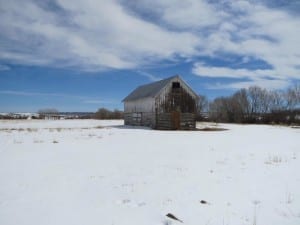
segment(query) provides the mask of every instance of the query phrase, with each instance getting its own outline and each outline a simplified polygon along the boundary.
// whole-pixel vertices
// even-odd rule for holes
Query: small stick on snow
[[[168,213],[166,216],[170,218],[178,221],[182,223],[184,222],[173,215],[174,214]]]

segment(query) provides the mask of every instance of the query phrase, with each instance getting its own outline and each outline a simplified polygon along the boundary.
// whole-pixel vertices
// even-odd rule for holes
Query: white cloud
[[[115,1],[105,0],[100,2],[91,0],[85,1],[81,0],[71,1],[66,0],[57,2],[62,7],[66,15],[62,18],[54,11],[48,11],[38,5],[33,1],[24,1],[20,5],[18,1],[13,0],[5,4],[3,12],[0,17],[0,28],[4,31],[3,38],[8,40],[5,46],[1,47],[0,59],[23,64],[52,65],[60,64],[78,66],[89,69],[118,68],[134,68],[141,65],[164,59],[171,59],[177,55],[184,57],[190,57],[196,53],[195,49],[199,42],[197,37],[193,34],[186,32],[179,32],[169,31],[159,26],[135,17],[126,12],[121,5]]]
[[[270,69],[263,70],[261,69],[252,70],[246,69],[234,69],[226,67],[215,67],[207,66],[201,63],[196,63],[193,68],[192,72],[197,75],[206,77],[233,78],[246,78],[267,77],[276,77],[277,75],[275,71]]]
[[[177,28],[188,29],[202,28],[218,24],[225,15],[221,13],[216,13],[216,9],[215,6],[205,1],[193,0],[188,0],[184,1],[180,0],[167,0],[163,1],[157,0],[151,3],[156,5],[153,7],[162,10],[161,16],[163,21],[172,26]]]
[[[248,88],[251,86],[258,86],[264,88],[266,88],[270,90],[281,89],[285,88],[289,86],[289,81],[285,80],[279,80],[257,79],[252,79],[254,80],[246,81],[242,81],[227,83],[220,83],[208,84],[207,83],[206,88],[211,89],[235,89]]]
[[[54,10],[42,3],[32,0],[17,1],[11,0],[1,4],[0,24],[1,34],[0,56],[1,64],[10,63],[31,65],[66,66],[75,67],[87,70],[120,69],[130,68],[141,71],[143,66],[159,63],[164,60],[180,60],[195,62],[193,72],[198,75],[213,77],[247,78],[257,83],[259,79],[264,80],[266,76],[278,81],[299,79],[300,69],[300,31],[300,18],[276,7],[270,8],[255,1],[246,0],[228,1],[190,0],[184,1],[176,0],[154,1],[116,0],[56,0],[58,10]],[[266,62],[273,69],[263,70],[250,70],[246,67],[233,70],[229,67],[216,68],[212,65],[205,65],[195,61],[198,56],[216,58],[231,54],[241,56],[242,60],[241,66],[248,63],[253,59]],[[277,84],[285,85],[282,81]]]
[[[162,78],[150,73],[142,71],[137,71],[139,74],[145,77],[146,77],[151,81],[157,81],[162,79]]]
[[[199,76],[214,78],[231,78],[239,80],[241,79],[245,79],[248,81],[239,81],[228,83],[221,83],[211,84],[207,85],[207,88],[212,89],[233,89],[246,88],[250,86],[257,85],[269,89],[278,89],[287,87],[290,82],[275,71],[276,70],[270,69],[264,69],[266,70],[258,69],[253,70],[247,69],[234,69],[226,67],[215,67],[207,66],[201,63],[196,63],[192,71],[195,74]]]
[[[230,66],[226,67],[217,67],[208,65],[198,62],[194,64],[193,72],[197,75],[211,77],[247,78],[251,81],[243,82],[236,82],[226,87],[244,87],[250,85],[260,85],[269,88],[275,88],[286,87],[289,81],[295,79],[300,79],[300,72],[299,68],[300,60],[300,44],[299,46],[300,34],[299,30],[300,24],[300,19],[283,11],[276,9],[270,9],[265,6],[247,1],[237,1],[229,7],[234,13],[225,23],[230,25],[230,29],[223,29],[210,33],[206,39],[207,47],[203,53],[217,58],[219,53],[232,54],[243,56],[242,64],[249,62],[249,58],[265,61],[273,69],[261,70],[262,69],[251,70],[246,68],[231,69]]]

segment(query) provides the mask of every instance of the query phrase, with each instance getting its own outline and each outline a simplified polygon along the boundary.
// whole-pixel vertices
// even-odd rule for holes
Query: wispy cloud
[[[257,85],[269,89],[281,89],[289,86],[289,79],[283,76],[274,69],[256,69],[252,70],[248,69],[236,69],[225,67],[216,67],[204,65],[203,63],[196,63],[193,68],[192,72],[197,75],[200,76],[212,78],[230,78],[234,80],[230,83],[219,83],[208,84],[206,87],[209,89],[235,89],[246,88],[250,86]],[[242,79],[246,79],[246,81],[239,81]]]
[[[10,67],[9,67],[5,65],[1,65],[0,63],[0,71],[3,71],[10,70]]]
[[[91,98],[87,96],[72,95],[70,94],[58,93],[51,93],[37,92],[25,91],[7,90],[0,90],[0,95],[8,95],[25,96],[44,96],[57,97],[74,98],[82,99]]]
[[[247,69],[244,68],[240,69],[239,68],[235,69],[227,67],[220,67],[208,66],[202,63],[195,63],[192,72],[197,75],[206,77],[219,78],[235,78],[239,79],[244,78],[248,78],[253,79],[261,77],[278,78],[279,74],[275,71],[271,69],[257,69],[253,70]]]
[[[77,99],[80,103],[89,104],[103,104],[107,105],[114,104],[119,104],[120,102],[119,100],[105,99],[107,100],[96,98],[95,98],[92,96],[75,95],[62,93],[53,93],[35,92],[25,91],[5,90],[0,90],[0,95],[8,95],[23,96],[27,96],[36,97],[34,96],[41,97],[51,97],[64,98],[68,98]]]
[[[31,92],[22,91],[6,90],[0,90],[0,94],[5,95],[10,95],[27,96],[56,96],[60,97],[60,95],[55,93],[47,93]]]
[[[221,82],[206,84],[206,88],[209,89],[215,90],[232,89],[236,89],[247,88],[251,86],[257,86],[269,89],[270,90],[278,89],[282,89],[288,87],[290,84],[288,80],[282,80],[258,79],[251,79],[253,80],[244,81],[240,81],[225,83],[219,83]]]
[[[157,81],[163,79],[153,74],[147,72],[141,71],[137,71],[139,74],[145,77],[146,77],[151,81]]]

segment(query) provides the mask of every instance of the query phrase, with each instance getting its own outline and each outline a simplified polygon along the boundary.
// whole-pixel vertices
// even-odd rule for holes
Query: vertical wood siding
[[[156,124],[155,128],[161,130],[175,130],[176,128],[172,120],[172,116],[171,113],[161,113],[156,115]],[[190,113],[180,113],[180,128],[178,129],[185,130],[192,130],[196,128],[195,115],[196,114]]]

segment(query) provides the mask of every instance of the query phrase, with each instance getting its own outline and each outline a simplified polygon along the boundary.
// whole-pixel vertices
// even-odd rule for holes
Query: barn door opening
[[[176,130],[180,129],[180,112],[175,111],[174,110],[171,114],[172,128]]]

